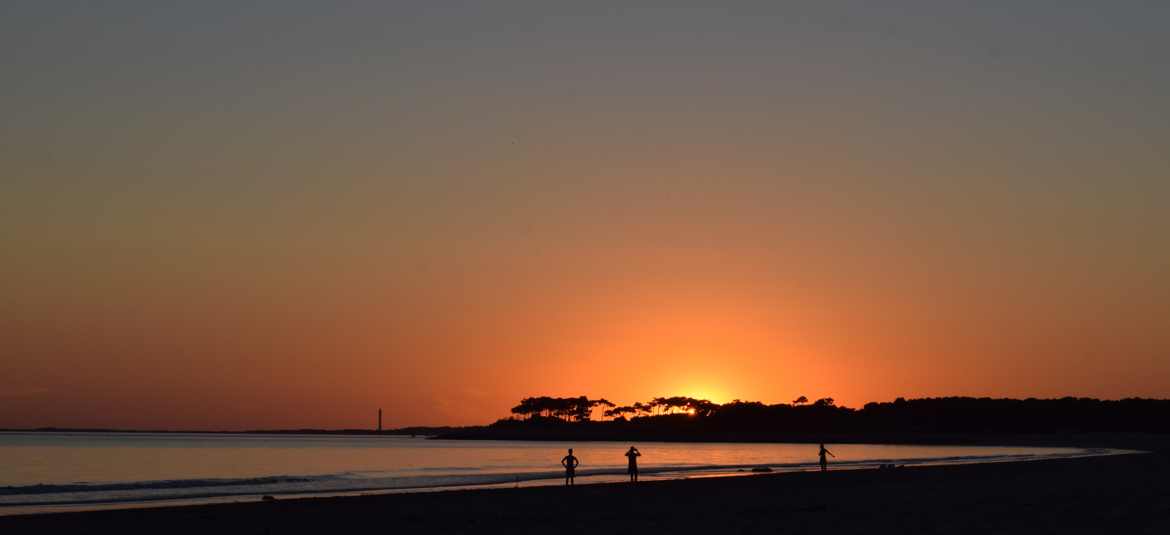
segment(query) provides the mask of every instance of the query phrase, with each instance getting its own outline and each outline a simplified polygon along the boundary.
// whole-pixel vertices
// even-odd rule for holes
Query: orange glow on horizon
[[[754,2],[750,9],[608,9],[586,4],[572,17],[550,2],[511,6],[475,1],[435,10],[425,2],[370,2],[339,11],[326,2],[299,2],[297,9],[244,10],[199,1],[144,16],[133,2],[107,2],[81,13],[61,2],[25,2],[0,22],[20,82],[5,84],[0,204],[0,428],[73,427],[222,430],[373,427],[380,407],[385,427],[484,424],[503,418],[527,395],[603,397],[624,405],[661,396],[782,403],[831,397],[841,406],[928,396],[1161,398],[1170,395],[1170,150],[1170,70],[1149,52],[1170,49],[1163,5],[1018,13],[974,2],[947,2],[928,11],[890,8],[883,2]]]

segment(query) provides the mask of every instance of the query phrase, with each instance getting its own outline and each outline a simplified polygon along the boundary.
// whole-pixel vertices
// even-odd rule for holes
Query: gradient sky
[[[1170,397],[1170,3],[1114,1],[599,2],[7,1],[0,7],[0,425],[223,429],[371,426],[380,406],[389,425],[482,423],[503,416],[521,396],[588,394],[626,403],[666,394],[776,402],[830,396],[845,404],[931,395]]]

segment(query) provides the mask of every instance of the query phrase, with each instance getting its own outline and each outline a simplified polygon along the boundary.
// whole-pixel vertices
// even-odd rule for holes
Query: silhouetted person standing
[[[826,449],[822,442],[820,445],[818,456],[819,454],[819,462],[821,471],[827,471],[827,461],[826,454],[835,458],[835,456],[833,453]]]
[[[638,474],[637,457],[641,457],[641,453],[635,447],[631,446],[629,450],[624,455],[628,458],[628,472],[631,482],[637,482],[638,478]]]
[[[565,467],[565,486],[574,485],[575,469],[580,463],[578,458],[573,455],[573,449],[569,447],[568,454],[561,460],[561,464]]]

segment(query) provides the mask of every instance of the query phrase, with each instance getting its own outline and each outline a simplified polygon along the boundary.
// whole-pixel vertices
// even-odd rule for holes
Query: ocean
[[[577,484],[626,480],[626,458],[622,455],[633,444],[644,454],[639,460],[642,480],[743,475],[767,466],[772,472],[817,470],[817,444],[604,442],[451,441],[402,436],[142,433],[0,432],[0,514],[258,500],[263,496],[290,497],[561,484],[563,473],[558,463],[570,446],[582,463],[577,471]],[[880,464],[912,465],[1018,461],[1106,454],[1112,451],[1068,448],[830,444],[832,469],[872,468]]]

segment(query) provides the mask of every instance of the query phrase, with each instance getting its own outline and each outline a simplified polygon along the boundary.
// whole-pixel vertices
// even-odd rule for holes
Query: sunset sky
[[[485,423],[504,416],[521,396],[586,394],[626,403],[666,395],[779,402],[829,396],[850,407],[901,396],[1170,397],[1170,1],[612,2],[16,1],[0,5],[0,425],[209,429],[372,426],[380,406],[387,426]]]

